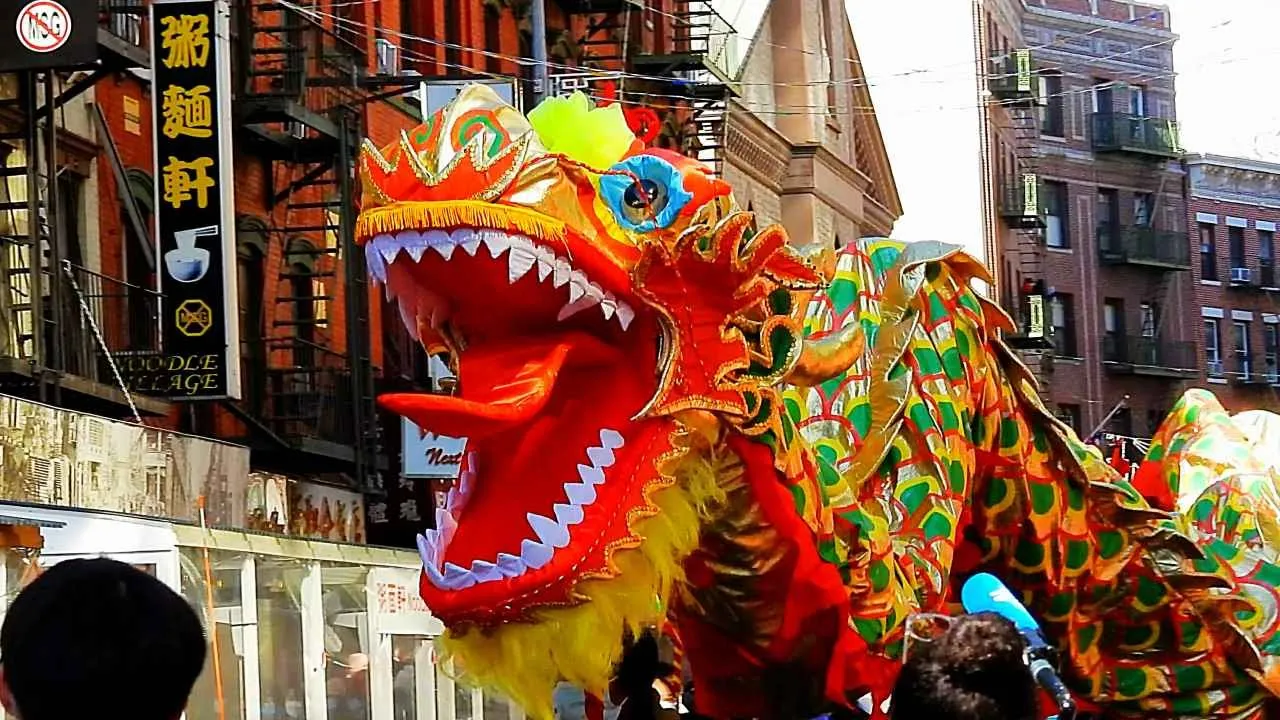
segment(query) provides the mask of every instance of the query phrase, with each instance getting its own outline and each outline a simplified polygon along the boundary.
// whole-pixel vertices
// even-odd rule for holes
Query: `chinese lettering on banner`
[[[236,398],[240,397],[238,319],[236,300],[233,176],[231,156],[229,9],[225,0],[153,0],[151,8],[156,204],[156,226],[159,285],[163,296],[161,312],[163,355],[125,361],[123,370],[131,389],[181,400]]]

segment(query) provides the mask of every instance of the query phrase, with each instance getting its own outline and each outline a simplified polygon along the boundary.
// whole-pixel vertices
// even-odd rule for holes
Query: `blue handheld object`
[[[962,587],[961,600],[967,613],[993,612],[1012,622],[1021,632],[1039,633],[1041,629],[1026,608],[1000,580],[987,573],[979,573],[970,577]]]

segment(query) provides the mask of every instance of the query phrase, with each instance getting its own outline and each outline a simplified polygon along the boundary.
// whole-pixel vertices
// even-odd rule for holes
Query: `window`
[[[1072,298],[1069,294],[1057,293],[1050,300],[1050,313],[1053,332],[1053,341],[1056,355],[1066,357],[1077,357]]]
[[[1082,432],[1082,427],[1080,406],[1075,404],[1065,404],[1059,403],[1056,417],[1063,422],[1071,427],[1074,432],[1079,436]]]
[[[501,56],[502,50],[501,30],[504,8],[500,5],[495,5],[485,3],[485,47],[491,54],[484,56],[486,69],[490,73],[501,73],[503,69]]]
[[[1043,193],[1045,197],[1046,219],[1045,240],[1047,247],[1058,248],[1070,248],[1067,213],[1068,201],[1067,185],[1065,183],[1049,181],[1044,183]]]
[[[1276,287],[1274,257],[1274,231],[1258,229],[1258,240],[1259,246],[1258,250],[1259,270],[1259,284],[1263,287]]]
[[[1230,226],[1228,230],[1229,251],[1231,266],[1233,269],[1238,268],[1244,268],[1248,267],[1245,252],[1244,229],[1240,227]]]
[[[80,222],[83,217],[82,204],[84,179],[70,172],[62,172],[57,176],[58,200],[62,238],[61,255],[63,260],[77,266],[84,267],[84,252],[80,234]]]
[[[1132,412],[1129,407],[1120,407],[1112,416],[1108,424],[1108,432],[1120,435],[1128,436],[1132,436],[1133,432]]]
[[[1207,223],[1199,223],[1198,230],[1200,247],[1201,269],[1201,280],[1215,281],[1219,279],[1216,256],[1215,225]]]
[[[1103,355],[1104,361],[1123,361],[1124,308],[1122,299],[1108,298],[1104,300],[1103,312],[1104,316]]]
[[[1280,326],[1275,323],[1267,323],[1264,327],[1264,359],[1266,378],[1269,383],[1275,385],[1280,383]]]
[[[1132,116],[1141,118],[1147,116],[1147,108],[1146,87],[1135,85],[1129,87],[1130,97],[1130,106],[1129,111]]]
[[[1133,225],[1137,227],[1151,227],[1154,210],[1154,205],[1153,194],[1140,192],[1134,194]]]
[[[1149,302],[1144,302],[1140,304],[1140,328],[1141,336],[1145,338],[1154,338],[1157,334],[1159,323],[1159,305]]]
[[[1063,79],[1061,74],[1047,73],[1041,76],[1041,90],[1045,103],[1041,124],[1041,131],[1044,135],[1061,138],[1065,136],[1065,107],[1063,91]]]
[[[1204,318],[1204,340],[1206,367],[1209,377],[1222,377],[1224,373],[1221,354],[1219,320],[1215,318]]]
[[[460,47],[463,42],[463,33],[461,15],[462,8],[460,3],[444,2],[440,7],[445,15],[443,24],[445,39],[445,74],[455,74],[464,69],[462,65],[462,56]]]
[[[241,242],[238,247],[237,262],[237,281],[242,361],[242,378],[245,408],[255,414],[261,411],[265,390],[263,366],[265,355],[263,326],[265,318],[264,295],[265,282],[263,245],[249,242]]]
[[[1250,327],[1251,323],[1247,321],[1235,320],[1233,325],[1234,348],[1236,359],[1236,369],[1241,379],[1246,381],[1251,375],[1252,365],[1250,347]]]
[[[1105,115],[1113,114],[1115,110],[1113,92],[1114,84],[1111,80],[1095,78],[1092,88],[1093,111]]]
[[[1118,193],[1115,189],[1099,188],[1097,195],[1096,205],[1097,229],[1097,235],[1099,246],[1105,249],[1119,250],[1119,206]]]

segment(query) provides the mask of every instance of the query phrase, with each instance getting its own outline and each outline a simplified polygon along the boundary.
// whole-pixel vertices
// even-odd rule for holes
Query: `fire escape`
[[[263,317],[248,319],[256,328],[245,336],[245,356],[258,366],[244,368],[246,381],[261,378],[259,392],[232,409],[253,431],[249,440],[265,463],[290,470],[345,475],[360,488],[370,487],[381,461],[371,352],[369,291],[364,256],[354,246],[355,166],[367,94],[364,88],[366,52],[337,33],[325,17],[264,0],[241,0],[237,4],[236,106],[240,148],[266,163],[268,219]]]
[[[991,60],[988,81],[995,123],[1013,143],[1014,163],[1012,168],[1006,168],[1000,162],[998,207],[1001,221],[1012,234],[1020,286],[1014,290],[1020,300],[1017,310],[1017,331],[1006,338],[1010,345],[1033,356],[1052,348],[1051,325],[1043,266],[1048,217],[1044,184],[1038,173],[1037,144],[1039,138],[1038,77],[1033,74],[1031,50],[1018,49]],[[1044,363],[1032,363],[1034,369]]]
[[[729,99],[737,95],[738,60],[729,50],[736,31],[714,8],[710,0],[671,0],[657,5],[652,12],[625,0],[579,0],[563,3],[570,17],[582,18],[576,25],[586,29],[576,43],[585,50],[580,61],[585,66],[603,70],[621,70],[630,74],[621,81],[617,96],[627,110],[646,108],[657,114],[661,125],[651,145],[670,149],[706,162],[717,174],[722,168]]]
[[[159,348],[159,299],[150,278],[114,276],[115,268],[92,267],[87,245],[96,235],[95,218],[84,219],[82,178],[87,177],[94,149],[68,131],[68,103],[106,76],[147,66],[145,7],[139,2],[99,0],[96,64],[85,68],[0,73],[0,391],[85,412],[132,419],[164,413],[169,405],[162,401],[125,392],[118,366],[130,357],[151,355]],[[103,145],[124,204],[126,225],[139,239],[151,236],[136,205],[126,191],[125,172],[99,108],[91,110],[99,145]],[[148,252],[145,261],[154,269],[154,258]]]

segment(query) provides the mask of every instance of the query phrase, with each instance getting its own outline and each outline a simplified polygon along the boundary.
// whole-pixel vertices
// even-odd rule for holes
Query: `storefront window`
[[[305,716],[305,707],[302,596],[303,581],[309,570],[308,563],[296,560],[258,557],[257,563],[258,650],[260,663],[261,720],[302,720]]]
[[[393,692],[393,720],[419,720],[431,717],[429,712],[419,716],[418,699],[420,688],[419,672],[433,672],[435,669],[427,658],[424,666],[419,663],[419,655],[424,639],[412,636],[392,636]]]
[[[207,567],[204,549],[182,548],[180,552],[180,580],[181,592],[202,619],[210,647],[205,666],[193,689],[186,716],[187,720],[218,720],[221,716],[218,711],[216,668],[221,670],[222,693],[226,718],[244,718],[243,663],[244,658],[241,580],[245,559],[243,555],[209,550]],[[212,610],[209,602],[208,579],[212,579]],[[154,575],[154,566],[149,566],[149,571]]]
[[[326,691],[328,707],[328,720],[371,720],[369,664],[369,624],[367,594],[368,567],[322,563],[321,572]]]

